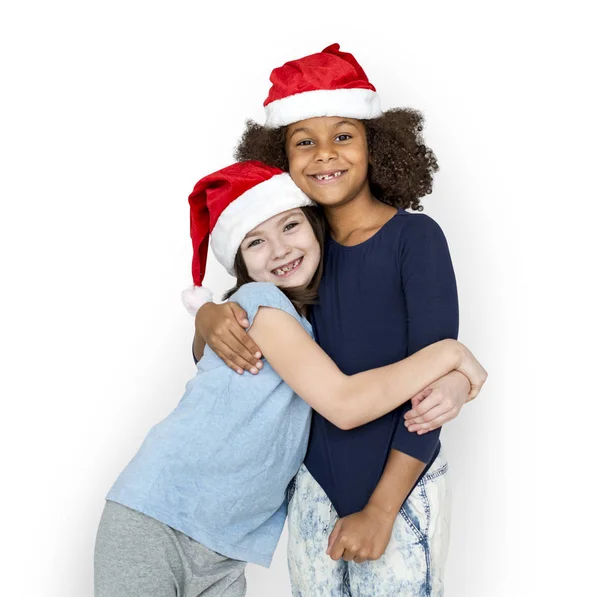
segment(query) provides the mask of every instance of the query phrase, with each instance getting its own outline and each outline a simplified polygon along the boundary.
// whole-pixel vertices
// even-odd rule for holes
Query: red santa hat
[[[266,114],[265,127],[275,128],[313,117],[330,116],[339,116],[360,119],[378,118],[382,113],[379,96],[375,88],[369,81],[364,71],[352,54],[341,52],[339,44],[332,44],[321,52],[288,62],[272,71],[270,78],[272,85],[268,96],[264,103]]]
[[[286,172],[256,161],[246,161],[233,164],[201,179],[195,186],[189,197],[191,238],[193,247],[192,272],[194,286],[182,291],[182,300],[188,312],[194,315],[203,303],[212,300],[212,293],[202,285],[206,269],[209,239],[214,255],[230,274],[234,274],[234,260],[240,245],[247,233],[263,222],[280,213],[295,208],[314,204],[295,184]]]

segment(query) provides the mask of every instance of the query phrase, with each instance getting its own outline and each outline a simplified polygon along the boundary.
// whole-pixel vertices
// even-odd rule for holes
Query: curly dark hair
[[[368,176],[371,193],[381,201],[395,207],[422,211],[421,198],[432,191],[434,173],[439,170],[437,159],[433,151],[424,144],[422,133],[424,120],[422,114],[416,110],[404,108],[395,108],[384,112],[382,116],[374,119],[362,120],[365,126],[369,153],[369,165]],[[285,149],[285,140],[286,127],[268,129],[249,119],[246,123],[246,128],[234,152],[234,156],[237,161],[258,160],[287,171],[289,167]]]

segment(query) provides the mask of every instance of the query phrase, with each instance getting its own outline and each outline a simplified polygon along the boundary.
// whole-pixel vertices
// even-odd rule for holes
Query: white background
[[[450,244],[459,285],[461,308],[461,337],[491,373],[484,392],[442,435],[453,469],[454,498],[452,547],[447,569],[447,597],[507,597],[592,594],[597,567],[598,503],[594,462],[598,391],[596,372],[598,327],[597,304],[598,133],[597,52],[591,2],[250,2],[55,2],[4,3],[0,13],[1,302],[1,556],[0,595],[92,596],[92,547],[105,493],[153,424],[171,412],[194,368],[190,352],[194,324],[179,302],[179,291],[192,281],[187,196],[198,178],[232,161],[232,150],[249,116],[260,121],[271,68],[336,42],[357,57],[380,92],[385,108],[410,105],[426,115],[426,138],[441,163],[433,195],[424,201],[426,212],[441,224]],[[248,566],[249,597],[289,595],[283,537],[271,570]],[[211,259],[206,284],[221,293],[231,282]]]

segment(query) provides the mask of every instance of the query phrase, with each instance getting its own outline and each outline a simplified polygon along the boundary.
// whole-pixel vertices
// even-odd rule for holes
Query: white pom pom
[[[183,290],[181,296],[183,304],[189,313],[194,317],[199,308],[204,304],[212,301],[213,294],[208,288],[193,286]]]

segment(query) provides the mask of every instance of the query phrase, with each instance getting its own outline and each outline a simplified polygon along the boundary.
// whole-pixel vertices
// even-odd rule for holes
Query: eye
[[[251,248],[258,245],[263,242],[261,239],[255,239],[247,245],[247,248]]]
[[[336,140],[343,141],[349,140],[352,139],[352,136],[348,134],[341,134],[336,137]]]
[[[291,222],[287,224],[286,225],[284,228],[284,232],[286,232],[292,229],[298,225],[300,223],[296,222]]]
[[[310,146],[308,145],[313,144],[315,143],[311,140],[307,139],[305,140],[303,140],[297,143],[296,146]]]

